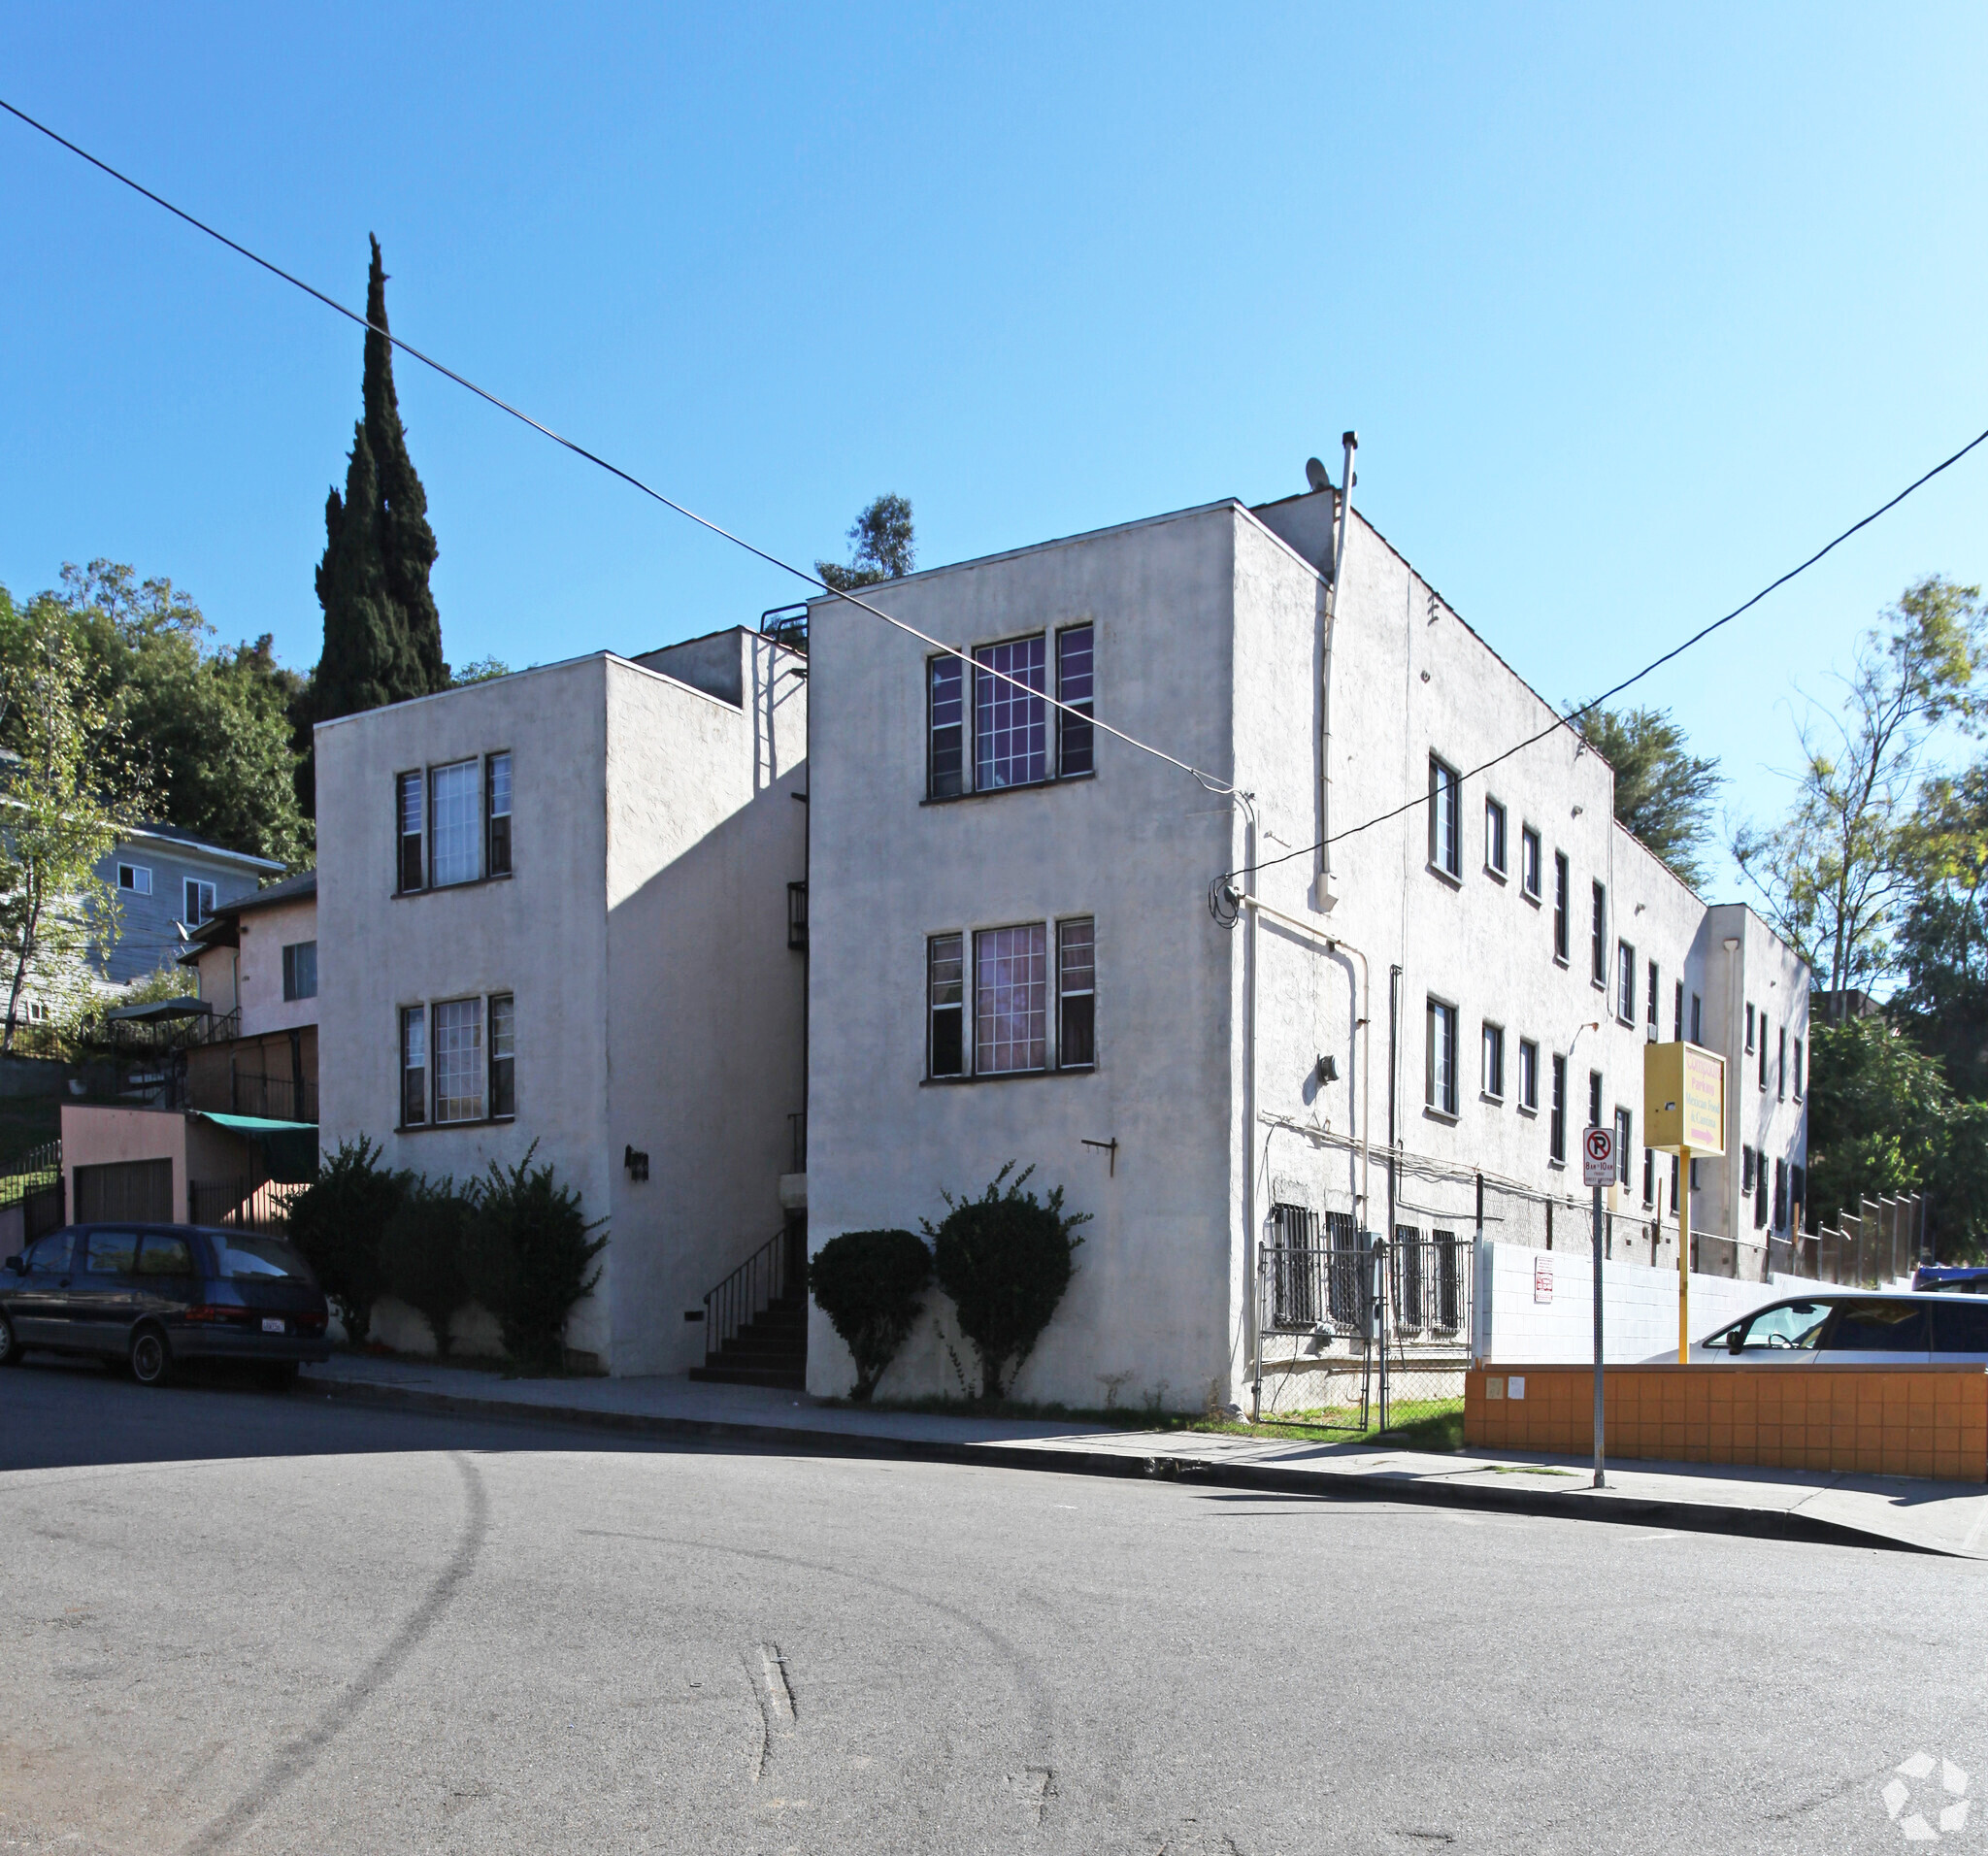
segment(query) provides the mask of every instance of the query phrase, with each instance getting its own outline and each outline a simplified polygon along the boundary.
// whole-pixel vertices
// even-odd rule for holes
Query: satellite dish
[[[1318,492],[1330,489],[1330,481],[1325,468],[1318,458],[1312,457],[1307,460],[1305,468],[1307,480],[1312,491]]]

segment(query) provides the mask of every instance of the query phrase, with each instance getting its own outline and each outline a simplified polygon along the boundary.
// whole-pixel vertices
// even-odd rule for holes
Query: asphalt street
[[[1914,1817],[1944,1846],[1988,1845],[1988,1566],[1895,1553],[1013,1471],[607,1442],[596,1434],[440,1418],[215,1385],[149,1391],[92,1370],[30,1367],[0,1379],[0,1849],[38,1852],[1055,1851],[1120,1852],[1886,1850],[1905,1846]]]

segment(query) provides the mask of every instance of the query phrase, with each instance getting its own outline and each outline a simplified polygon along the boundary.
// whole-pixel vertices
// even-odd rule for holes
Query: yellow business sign
[[[1656,1150],[1675,1152],[1686,1147],[1695,1155],[1719,1155],[1725,1152],[1725,1101],[1724,1061],[1720,1056],[1688,1042],[1644,1045],[1644,1144]]]

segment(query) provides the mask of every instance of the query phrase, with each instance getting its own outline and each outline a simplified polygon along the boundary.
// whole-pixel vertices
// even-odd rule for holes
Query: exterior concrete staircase
[[[705,1297],[706,1361],[688,1375],[694,1380],[802,1389],[806,1381],[808,1309],[805,1284],[806,1228],[797,1218]]]

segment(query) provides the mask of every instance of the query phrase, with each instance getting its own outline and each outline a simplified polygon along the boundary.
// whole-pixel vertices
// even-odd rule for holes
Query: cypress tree
[[[439,617],[427,578],[438,548],[426,516],[425,494],[408,453],[393,382],[381,248],[372,238],[363,386],[364,417],[356,424],[344,497],[332,488],[326,503],[326,547],[315,578],[324,618],[324,645],[313,690],[313,719],[321,720],[446,689],[450,679],[443,657]]]

